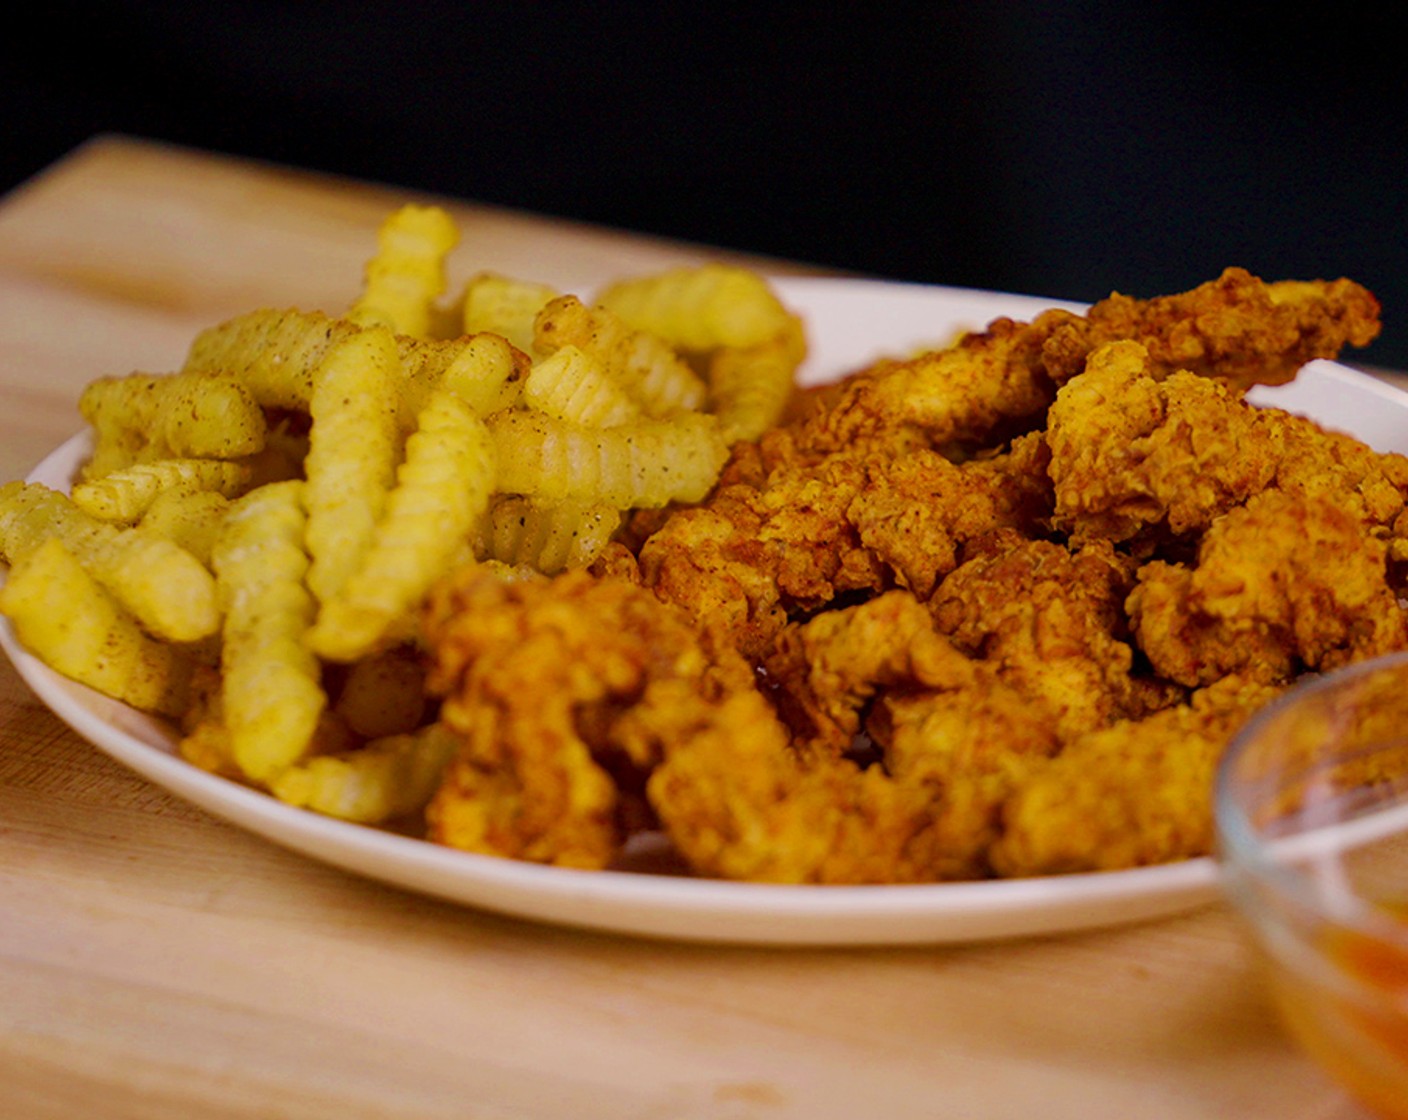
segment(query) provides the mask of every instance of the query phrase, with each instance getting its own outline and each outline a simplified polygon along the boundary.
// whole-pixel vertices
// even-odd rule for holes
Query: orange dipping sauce
[[[1322,936],[1319,947],[1349,982],[1367,993],[1360,999],[1281,969],[1273,977],[1273,989],[1284,1017],[1303,1046],[1355,1098],[1387,1120],[1408,1120],[1408,950],[1356,931],[1332,926]],[[1403,932],[1408,936],[1408,904],[1407,900],[1380,908],[1402,923]]]

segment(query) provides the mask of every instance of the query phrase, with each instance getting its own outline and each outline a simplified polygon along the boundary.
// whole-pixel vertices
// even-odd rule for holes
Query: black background
[[[910,280],[1091,300],[1116,290],[1141,297],[1188,288],[1236,263],[1268,278],[1353,276],[1384,302],[1385,336],[1356,359],[1408,369],[1408,90],[1404,6],[1052,3],[827,6],[786,4],[674,5],[238,3],[117,0],[106,4],[49,3],[0,35],[0,77],[8,136],[0,149],[0,190],[10,188],[94,133],[122,132],[367,179]]]

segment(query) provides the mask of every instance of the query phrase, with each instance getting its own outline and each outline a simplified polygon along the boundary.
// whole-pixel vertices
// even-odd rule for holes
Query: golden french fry
[[[308,638],[311,648],[328,661],[349,662],[368,655],[396,634],[396,627],[404,623],[430,587],[466,549],[470,534],[486,507],[494,486],[495,466],[492,441],[483,421],[451,390],[437,391],[421,414],[417,429],[407,440],[405,456],[370,548],[335,596],[323,603]]]
[[[529,407],[558,419],[590,427],[611,427],[642,418],[641,408],[608,375],[599,359],[573,345],[567,345],[533,365],[522,387],[523,402]]]
[[[214,492],[227,498],[237,497],[252,479],[252,469],[247,463],[218,459],[175,458],[154,460],[110,473],[100,478],[75,484],[71,495],[75,505],[91,516],[113,523],[132,523],[141,520],[152,504],[163,494],[174,490]]]
[[[161,458],[205,458],[236,459],[257,453],[263,448],[267,433],[266,416],[250,390],[238,380],[215,371],[208,374],[177,374],[158,376],[143,374],[99,378],[87,385],[79,398],[79,412],[94,428],[101,442],[106,440],[133,451],[137,461]],[[94,477],[97,472],[90,468],[87,476]]]
[[[305,526],[300,481],[268,484],[233,502],[212,557],[225,614],[221,656],[223,714],[235,762],[249,779],[266,783],[308,753],[328,701],[321,685],[321,667],[303,641],[316,609],[304,582],[309,562],[303,544]]]
[[[315,373],[310,409],[311,421],[303,494],[307,515],[306,544],[311,561],[307,579],[309,587],[320,602],[333,597],[369,547],[392,484],[400,452],[399,405],[399,360],[395,339],[387,329],[374,326],[340,341],[327,352]]]
[[[0,612],[9,618],[22,645],[55,671],[139,709],[168,716],[177,716],[186,706],[193,661],[182,651],[145,634],[137,622],[85,569],[58,537],[52,537],[14,562],[4,586],[0,586]]]
[[[137,524],[140,528],[171,540],[209,567],[213,548],[231,501],[218,491],[182,488],[165,491],[156,498]]]
[[[502,336],[487,332],[474,335],[463,340],[460,350],[443,372],[442,384],[468,404],[476,414],[482,417],[519,403],[522,379],[529,368],[529,358]]]
[[[351,320],[331,318],[319,312],[263,309],[240,315],[204,330],[195,338],[182,370],[189,373],[225,372],[238,378],[264,408],[307,412],[312,398],[315,371],[331,349],[363,329]],[[402,376],[400,413],[403,425],[411,425],[430,397],[444,382],[447,372],[460,361],[479,335],[447,339],[426,339],[397,334],[396,341],[401,360]]]
[[[76,475],[77,479],[96,479],[131,467],[150,455],[148,433],[139,429],[116,425],[93,426],[92,431],[93,450],[86,461],[81,465]]]
[[[549,285],[520,280],[491,272],[484,272],[474,276],[466,286],[463,297],[463,328],[466,333],[492,332],[504,338],[519,350],[531,353],[534,339],[534,320],[539,311],[560,293]]]
[[[362,328],[348,320],[329,318],[326,314],[289,309],[262,309],[248,312],[202,330],[193,341],[182,372],[201,374],[224,372],[239,378],[262,407],[306,411],[311,400],[314,371],[328,350]]]
[[[489,420],[498,462],[500,491],[533,496],[546,503],[573,501],[627,508],[658,508],[676,501],[687,502],[701,500],[713,485],[729,453],[714,415],[684,412],[671,420],[646,420],[607,429],[589,429],[534,412],[522,410],[498,414]]]
[[[535,324],[535,349],[539,355],[549,355],[572,345],[599,359],[607,375],[617,382],[639,405],[647,417],[662,417],[703,408],[707,398],[707,386],[665,339],[647,331],[635,329],[606,308],[586,306],[578,297],[568,295],[553,300],[540,311]]]
[[[797,370],[805,356],[805,338],[801,321],[793,317],[788,329],[763,342],[747,348],[724,347],[712,352],[708,367],[712,411],[718,416],[726,443],[756,439],[781,417],[794,391]]]
[[[172,541],[140,527],[117,527],[92,517],[77,507],[69,496],[38,483],[11,482],[0,488],[0,556],[13,563],[24,558],[53,536],[59,538],[85,569],[123,604],[152,636],[175,642],[194,642],[217,633],[220,621],[214,580],[201,561]]]
[[[748,269],[720,263],[674,268],[658,274],[626,279],[607,286],[596,300],[635,329],[651,332],[684,351],[707,351],[722,347],[747,348],[759,345],[788,329],[790,315],[764,277]]]
[[[454,220],[441,207],[413,205],[401,207],[384,220],[378,235],[378,251],[366,266],[364,289],[346,317],[362,326],[382,326],[396,333],[418,337],[427,337],[433,320],[435,303],[445,290],[445,258],[458,242],[459,232]]]
[[[484,559],[515,567],[527,567],[544,574],[554,574],[570,568],[584,568],[590,565],[621,524],[623,512],[607,505],[570,502],[542,504],[520,495],[500,495],[492,502],[483,543]]]
[[[458,738],[438,722],[415,732],[377,739],[360,748],[341,753],[320,755],[282,772],[272,784],[272,793],[282,801],[336,818],[366,824],[380,824],[423,810],[438,786],[442,772],[458,748]]]

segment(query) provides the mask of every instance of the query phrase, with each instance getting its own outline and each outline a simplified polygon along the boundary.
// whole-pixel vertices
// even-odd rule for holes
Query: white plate
[[[285,847],[362,875],[427,894],[518,917],[615,932],[684,940],[793,945],[887,945],[981,940],[1067,932],[1159,917],[1192,909],[1218,897],[1216,866],[1207,857],[1154,868],[1021,880],[906,886],[822,887],[732,883],[633,871],[586,872],[552,868],[454,851],[425,842],[321,817],[191,766],[174,754],[174,737],[168,727],[55,674],[18,647],[8,620],[0,620],[0,642],[28,685],[59,718],[106,753],[177,796]],[[783,299],[807,317],[813,348],[803,375],[809,382],[836,376],[884,354],[901,355],[918,345],[946,341],[957,329],[979,327],[998,314],[1026,318],[1057,302],[983,292],[861,281],[777,280]],[[1257,396],[1365,436],[1383,450],[1408,450],[1408,396],[1334,363],[1316,361],[1288,388],[1259,392]],[[83,434],[58,447],[29,477],[53,486],[66,487],[90,445]]]

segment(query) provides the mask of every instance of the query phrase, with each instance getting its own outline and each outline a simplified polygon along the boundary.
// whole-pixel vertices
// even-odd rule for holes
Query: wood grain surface
[[[1240,928],[1221,904],[1168,920],[1078,935],[987,944],[878,950],[711,947],[606,936],[499,918],[372,883],[284,851],[189,807],[127,771],[59,724],[5,663],[0,663],[0,1118],[553,1118],[651,1120],[909,1117],[1350,1120],[1361,1115],[1286,1039],[1272,1014]],[[93,142],[0,203],[0,480],[17,477],[80,425],[74,406],[80,386],[99,374],[174,369],[198,328],[254,306],[343,307],[354,294],[379,221],[408,194],[113,137]],[[625,273],[717,255],[708,250],[441,199],[465,232],[452,268],[493,268],[573,288]]]

